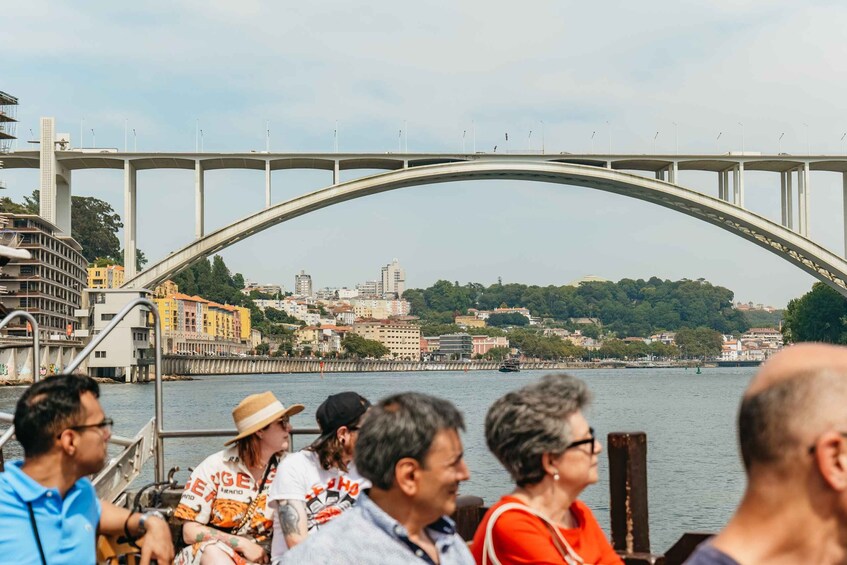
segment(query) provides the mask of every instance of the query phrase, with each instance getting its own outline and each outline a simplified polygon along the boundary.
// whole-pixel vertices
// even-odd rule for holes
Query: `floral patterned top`
[[[276,465],[268,473],[261,492],[257,492],[260,487],[239,457],[237,447],[233,446],[207,457],[191,474],[174,515],[178,519],[204,524],[242,536],[249,537],[258,543],[267,542],[271,537],[273,530],[273,510],[267,506],[267,495],[277,471]],[[258,501],[250,519],[239,528],[235,529],[240,525],[254,500]]]

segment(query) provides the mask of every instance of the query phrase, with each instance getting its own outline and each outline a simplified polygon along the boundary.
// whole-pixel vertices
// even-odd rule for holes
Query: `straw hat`
[[[271,423],[283,417],[295,415],[305,409],[303,404],[294,404],[286,409],[271,391],[261,393],[248,396],[238,404],[232,412],[233,419],[237,428],[238,436],[226,441],[224,445],[229,445],[256,432]]]

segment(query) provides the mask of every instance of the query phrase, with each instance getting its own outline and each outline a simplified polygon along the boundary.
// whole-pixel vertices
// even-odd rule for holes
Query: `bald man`
[[[748,480],[747,488],[739,507],[727,525],[718,535],[701,545],[689,559],[685,565],[819,564],[847,564],[847,347],[818,344],[800,344],[785,349],[765,363],[750,384],[743,397],[738,418],[740,448]]]

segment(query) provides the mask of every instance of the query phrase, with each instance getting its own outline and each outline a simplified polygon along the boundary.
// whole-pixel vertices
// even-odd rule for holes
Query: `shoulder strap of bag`
[[[258,499],[264,488],[270,473],[273,469],[277,467],[278,459],[276,455],[273,455],[269,461],[264,473],[263,477],[259,485],[256,497],[254,498],[239,524],[232,530],[233,533],[237,532],[247,524],[252,517],[258,504]]]
[[[493,539],[493,529],[497,519],[503,514],[511,510],[521,511],[533,515],[542,521],[550,532],[553,543],[568,565],[585,565],[584,560],[579,556],[562,535],[557,526],[535,510],[527,505],[511,502],[498,507],[490,517],[487,524],[484,539],[482,555],[482,565],[488,565],[489,559],[492,565],[502,565],[495,553]]]
[[[39,552],[42,565],[47,565],[46,559],[42,544],[36,522],[33,508],[31,502],[26,502],[30,518],[31,525],[37,545]]]

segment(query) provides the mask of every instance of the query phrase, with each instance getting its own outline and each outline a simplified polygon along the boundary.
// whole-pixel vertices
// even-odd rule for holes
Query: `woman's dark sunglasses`
[[[569,443],[565,448],[565,450],[581,446],[587,444],[591,444],[591,454],[596,454],[597,441],[595,437],[595,433],[593,428],[589,428],[590,437],[585,439],[580,440]]]

